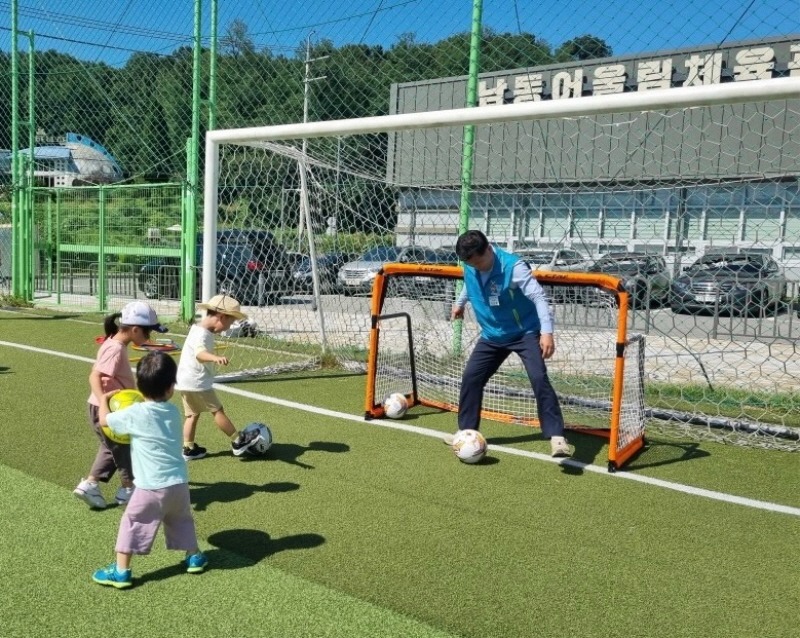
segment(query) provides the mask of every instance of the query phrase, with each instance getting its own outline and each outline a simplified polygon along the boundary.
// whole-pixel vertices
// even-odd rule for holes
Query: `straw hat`
[[[216,295],[207,302],[198,304],[199,309],[215,311],[216,313],[228,315],[240,320],[247,318],[246,314],[241,312],[240,303],[232,297],[227,295]]]

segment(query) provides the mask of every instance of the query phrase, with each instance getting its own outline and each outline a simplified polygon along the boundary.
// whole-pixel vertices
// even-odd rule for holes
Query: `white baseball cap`
[[[160,333],[168,332],[168,328],[160,324],[156,313],[148,303],[141,301],[132,301],[122,308],[120,321],[120,325],[145,327]]]

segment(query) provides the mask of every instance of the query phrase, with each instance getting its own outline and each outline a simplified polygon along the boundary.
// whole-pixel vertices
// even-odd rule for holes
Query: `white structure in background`
[[[67,187],[79,185],[92,185],[119,181],[123,176],[122,170],[114,157],[101,145],[84,135],[71,133],[55,138],[48,138],[39,132],[37,136],[37,144],[33,150],[35,168],[34,173],[37,186],[54,187]],[[30,149],[21,149],[20,156],[27,158],[30,154]]]

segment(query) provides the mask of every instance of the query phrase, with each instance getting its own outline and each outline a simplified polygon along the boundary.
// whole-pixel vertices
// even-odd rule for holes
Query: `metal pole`
[[[12,295],[20,297],[23,295],[23,271],[24,253],[22,225],[22,212],[20,208],[19,176],[20,178],[19,135],[19,55],[17,43],[18,33],[18,0],[12,0],[11,9],[11,114],[12,117],[11,134],[12,147],[11,151],[12,221],[12,284],[11,289]]]
[[[304,76],[303,122],[307,124],[309,115],[310,89],[310,82],[326,79],[326,76],[310,77],[311,67],[311,63],[325,59],[330,56],[321,56],[313,59],[310,57],[311,51],[311,37],[315,33],[312,29],[307,36],[306,45]],[[298,251],[302,251],[302,236],[305,225],[307,229],[309,235],[309,239],[313,240],[313,232],[309,220],[304,219],[305,216],[301,208],[298,225]],[[307,142],[307,138],[303,138],[302,145],[302,153],[303,161],[301,169],[306,171]],[[301,201],[303,197],[304,186],[302,186],[303,180],[307,179],[307,175],[301,177]],[[307,198],[307,191],[304,196]]]
[[[211,34],[209,68],[209,87],[208,110],[208,130],[213,130],[216,126],[216,117],[217,77],[218,33],[218,0],[211,0]]]
[[[199,156],[200,114],[201,103],[200,96],[201,72],[201,0],[194,0],[194,36],[192,94],[192,116],[191,135],[187,144],[187,180],[186,201],[183,210],[183,220],[181,268],[182,293],[180,314],[182,319],[189,321],[193,320],[195,309],[195,295],[197,271],[196,266],[198,236],[197,225],[197,209],[199,178]]]
[[[312,273],[312,293],[314,300],[314,304],[319,314],[319,330],[323,353],[327,353],[327,338],[324,309],[321,301],[317,258],[310,209],[310,203],[308,193],[307,154],[307,141],[305,137],[302,142],[302,153],[299,165],[300,173],[300,217],[298,227],[298,250],[301,246],[303,227],[307,228],[308,236],[309,256]],[[306,44],[304,83],[303,123],[308,122],[310,86],[310,67],[312,60],[310,56],[311,35],[315,32],[311,31],[308,36]],[[319,77],[312,80],[324,79]]]
[[[27,185],[25,193],[25,204],[24,209],[25,221],[24,225],[25,233],[24,243],[25,241],[27,259],[25,260],[24,295],[27,300],[33,300],[35,288],[34,284],[36,248],[34,221],[34,203],[33,199],[34,193],[35,151],[35,65],[34,33],[31,29],[28,33],[29,43],[28,70],[28,116],[27,120],[28,132],[29,158]]]
[[[470,123],[464,127],[463,135],[461,184],[461,196],[460,200],[458,234],[460,235],[469,229],[470,207],[470,198],[472,185],[473,169],[475,125]],[[466,108],[477,107],[477,98],[478,76],[480,65],[480,46],[482,27],[482,0],[473,0],[468,80],[466,102]],[[457,321],[454,326],[453,341],[453,349],[456,354],[460,354],[462,347],[462,335],[463,321]],[[455,292],[456,298],[460,293],[464,282],[458,282]]]
[[[303,161],[301,165],[301,210],[299,215],[297,245],[298,251],[302,252],[302,238],[305,221],[305,216],[302,207],[302,203],[304,199],[307,201],[306,181],[305,169],[306,171],[307,138],[303,138],[302,143],[302,155]],[[304,74],[303,107],[303,123],[308,122],[310,83],[310,49],[311,37],[315,31],[310,31],[307,37],[306,44]],[[309,229],[309,237],[312,236]]]
[[[462,153],[461,192],[459,223],[459,235],[469,229],[470,199],[473,171],[474,145],[475,125],[469,124],[464,127]],[[478,76],[480,64],[480,46],[482,26],[482,0],[473,0],[468,80],[466,102],[468,108],[477,106],[477,98]]]
[[[104,312],[107,308],[107,275],[106,252],[106,188],[102,184],[99,188],[99,225],[98,248],[98,309]]]

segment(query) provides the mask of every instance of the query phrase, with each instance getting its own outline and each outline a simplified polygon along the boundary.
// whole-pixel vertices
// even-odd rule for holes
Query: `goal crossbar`
[[[775,79],[664,89],[600,96],[590,96],[566,100],[535,101],[504,105],[498,105],[357,118],[207,131],[206,151],[221,143],[245,144],[279,140],[326,137],[434,128],[443,126],[491,124],[520,120],[528,120],[683,108],[796,98],[800,91],[800,76]]]

